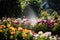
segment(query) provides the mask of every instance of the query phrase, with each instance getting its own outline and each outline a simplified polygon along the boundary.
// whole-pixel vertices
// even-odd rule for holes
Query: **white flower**
[[[51,19],[50,15],[49,17],[48,15],[48,19]]]
[[[46,32],[43,34],[39,36],[41,37],[45,37],[46,38],[50,36],[51,36],[51,32]]]
[[[17,18],[16,21],[20,22],[18,23],[21,24],[21,18]]]
[[[32,35],[33,35],[31,31],[30,33]]]
[[[40,35],[38,34],[34,34],[34,37],[38,37]]]
[[[39,31],[38,34],[41,35],[44,33],[41,31]]]
[[[41,36],[40,34],[40,39],[42,37],[46,37],[46,34],[42,34]]]
[[[44,19],[44,17],[41,17],[41,19]]]
[[[38,19],[37,22],[43,21],[42,20],[42,19]]]
[[[37,39],[39,35],[38,34],[34,34],[34,35],[33,39],[36,40]]]
[[[15,20],[20,21],[21,21],[21,18],[18,18]]]
[[[36,18],[32,18],[30,19],[31,21],[31,25],[33,26],[37,23],[37,19]]]
[[[19,21],[16,20],[12,22],[16,23]]]
[[[16,23],[14,24],[18,24],[20,23],[16,20],[12,22]]]
[[[49,39],[52,40],[57,40],[56,36],[50,36]]]
[[[48,35],[46,36],[51,36],[51,32],[46,32],[44,33]]]

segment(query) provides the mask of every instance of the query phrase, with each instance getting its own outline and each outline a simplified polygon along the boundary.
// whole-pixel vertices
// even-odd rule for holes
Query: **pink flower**
[[[27,20],[23,22],[25,23],[23,24],[27,24],[25,25],[30,24],[31,24],[31,20]]]
[[[58,21],[54,20],[50,20],[50,23],[56,23]]]
[[[14,22],[12,23],[19,24],[19,22],[15,20],[16,21],[12,21]]]
[[[7,18],[6,17],[2,17],[2,20],[7,20]]]
[[[9,18],[6,19],[9,21],[11,21],[11,19]]]

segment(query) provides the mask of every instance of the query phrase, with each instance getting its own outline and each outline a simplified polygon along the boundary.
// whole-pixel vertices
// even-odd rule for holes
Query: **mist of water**
[[[36,14],[33,9],[34,8],[32,8],[29,6],[27,6],[25,11],[27,18],[31,19],[33,21],[32,24],[33,25],[36,23],[38,18]]]

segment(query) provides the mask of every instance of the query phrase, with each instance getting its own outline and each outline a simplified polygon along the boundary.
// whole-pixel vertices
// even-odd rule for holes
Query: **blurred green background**
[[[22,17],[27,15],[25,14],[30,14],[26,11],[29,10],[28,7],[31,7],[37,16],[40,17],[40,11],[44,9],[46,10],[51,9],[53,9],[53,11],[50,12],[53,12],[54,10],[57,11],[59,15],[60,11],[60,0],[0,0],[0,18],[5,17],[5,16],[8,17],[17,17],[15,18],[19,17],[24,18]]]

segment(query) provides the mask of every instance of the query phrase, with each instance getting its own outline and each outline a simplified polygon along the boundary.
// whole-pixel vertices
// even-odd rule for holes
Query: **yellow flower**
[[[7,26],[8,28],[11,27],[11,24],[8,24]]]
[[[42,16],[48,16],[49,15],[47,11],[42,11]]]
[[[25,38],[27,37],[27,34],[23,33],[25,34],[22,34],[22,37]]]

